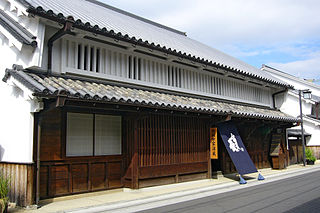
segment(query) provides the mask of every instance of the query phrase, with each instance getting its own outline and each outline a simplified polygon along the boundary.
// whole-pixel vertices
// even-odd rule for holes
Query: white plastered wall
[[[307,138],[306,142],[307,146],[319,146],[320,144],[320,128],[319,124],[317,125],[313,122],[308,121],[308,119],[304,119],[304,128],[306,131],[306,132],[311,134],[313,136]]]
[[[294,117],[299,117],[300,115],[299,96],[291,91],[287,92],[289,93],[277,95],[276,98],[276,103],[277,107],[279,107],[281,111],[286,113]],[[306,132],[312,135],[311,137],[306,137],[306,142],[307,146],[320,146],[320,122],[304,116],[304,128]],[[306,115],[311,114],[311,110],[313,102],[311,100],[307,100],[302,98],[302,111],[304,115]],[[294,127],[294,129],[301,129],[301,126],[296,126],[298,127]],[[304,88],[300,85],[301,86],[297,89],[302,89]],[[281,79],[284,80],[286,79]]]
[[[9,162],[24,163],[30,163],[34,160],[32,159],[33,153],[33,144],[34,112],[41,109],[40,102],[32,97],[31,92],[29,92],[27,88],[25,88],[17,82],[10,78],[7,82],[7,84],[1,82],[0,87],[0,95],[2,98],[3,102],[1,105],[1,110],[0,114],[1,118],[0,126],[1,132],[2,130],[0,141],[0,157],[1,161]]]
[[[280,107],[279,105],[281,111],[286,113],[292,116],[296,117],[300,116],[300,115],[299,96],[289,91],[289,92],[284,95],[284,98],[284,99],[280,101],[279,99],[282,99],[283,97],[276,97],[276,103],[281,104]],[[311,114],[312,102],[308,100],[306,100],[302,98],[302,110],[303,114]]]
[[[38,19],[28,17],[23,7],[18,2],[1,0],[0,3],[0,8],[17,21],[34,35],[37,36],[38,47],[34,49],[34,48],[23,44],[17,40],[8,32],[3,27],[0,31],[0,56],[1,60],[0,67],[0,95],[1,99],[0,110],[0,161],[20,163],[29,163],[33,162],[33,144],[34,112],[41,109],[41,102],[33,97],[31,91],[15,80],[11,76],[6,83],[1,80],[5,74],[5,70],[12,67],[13,64],[18,64],[24,67],[39,66],[40,62],[41,64],[44,32],[44,26],[40,23]]]

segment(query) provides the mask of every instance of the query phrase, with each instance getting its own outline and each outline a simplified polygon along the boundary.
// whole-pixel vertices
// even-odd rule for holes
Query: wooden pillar
[[[139,164],[138,141],[138,122],[136,117],[134,120],[134,132],[133,145],[133,149],[132,166],[132,188],[134,189],[138,189],[139,187]]]
[[[38,205],[40,198],[40,153],[41,135],[41,130],[42,118],[41,116],[37,116],[38,120],[37,121],[37,133],[36,156],[36,205]]]
[[[206,129],[203,131],[206,136],[207,144],[206,142],[207,146],[206,144],[207,151],[208,167],[207,178],[210,179],[212,178],[212,167],[211,163],[210,148],[210,139],[211,141],[210,134],[210,120],[206,126]],[[217,151],[218,153],[218,150]]]
[[[34,204],[35,197],[34,194],[34,165],[27,165],[27,186],[26,199],[27,203],[26,204],[27,206],[30,205]]]

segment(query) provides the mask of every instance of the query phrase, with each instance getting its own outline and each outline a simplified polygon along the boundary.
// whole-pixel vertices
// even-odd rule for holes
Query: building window
[[[121,154],[121,117],[117,116],[94,114],[71,113],[67,113],[67,120],[66,143],[66,156],[70,157],[75,156],[88,156],[111,155],[117,155]]]
[[[93,154],[93,114],[68,113],[67,116],[67,124],[66,153],[67,156],[92,156]]]
[[[95,155],[108,155],[121,154],[121,117],[119,116],[101,115],[95,115],[95,151],[94,149]]]

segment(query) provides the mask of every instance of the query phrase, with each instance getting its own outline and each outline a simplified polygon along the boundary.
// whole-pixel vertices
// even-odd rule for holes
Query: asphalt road
[[[235,213],[237,212],[242,213],[256,212],[263,213],[277,213],[281,212],[296,213],[320,213],[320,171],[316,171],[310,173],[289,178],[269,183],[246,188],[225,193],[189,201],[147,210],[142,212],[149,213],[172,212],[195,213],[209,212],[218,213],[222,212]]]

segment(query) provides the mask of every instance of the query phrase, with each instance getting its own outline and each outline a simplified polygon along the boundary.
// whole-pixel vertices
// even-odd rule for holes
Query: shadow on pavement
[[[319,213],[320,211],[320,197],[317,198],[312,200],[294,208],[289,210],[283,213]]]

